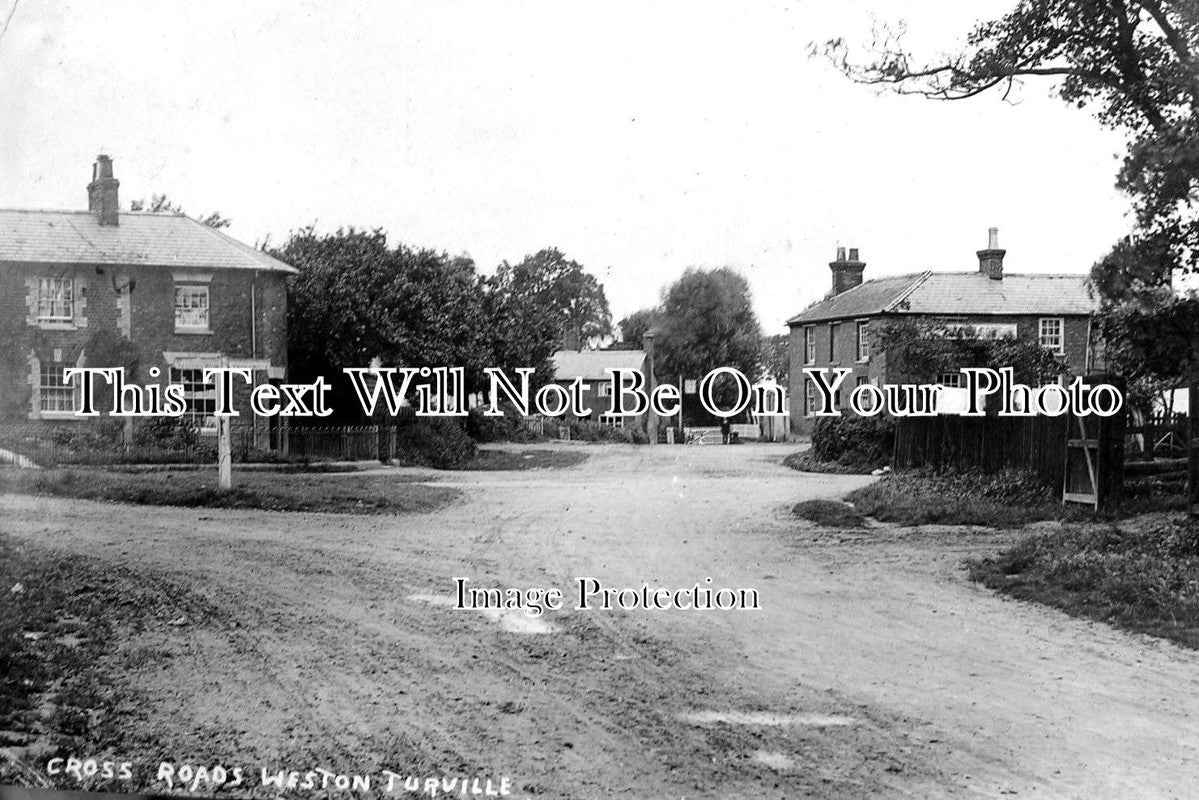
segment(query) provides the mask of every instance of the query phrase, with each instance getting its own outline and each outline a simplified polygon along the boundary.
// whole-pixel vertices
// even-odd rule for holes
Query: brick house
[[[589,387],[583,394],[584,404],[594,412],[585,418],[618,428],[645,428],[646,421],[645,415],[626,417],[609,417],[603,413],[611,405],[611,378],[606,369],[637,369],[648,378],[650,370],[646,351],[618,349],[598,350],[575,350],[565,349],[554,352],[551,361],[554,371],[553,382],[566,387],[580,376]]]
[[[911,379],[888,368],[886,353],[870,350],[870,328],[897,318],[920,318],[950,327],[971,328],[977,336],[1033,339],[1056,354],[1071,375],[1090,373],[1095,364],[1096,336],[1090,323],[1097,304],[1088,290],[1086,274],[1004,274],[1003,262],[1006,251],[998,247],[997,229],[991,228],[988,247],[977,252],[979,268],[971,272],[921,272],[863,281],[865,263],[859,260],[857,249],[838,248],[836,261],[830,262],[834,287],[827,296],[789,320],[790,404],[792,434],[810,434],[813,421],[814,385],[802,372],[803,367],[846,367],[854,370],[841,385],[842,400],[859,383],[900,383]],[[955,373],[935,376],[937,381],[954,387],[961,375]]]
[[[287,365],[287,279],[295,269],[214,229],[182,215],[121,212],[111,158],[101,154],[94,165],[87,211],[0,209],[0,322],[3,338],[0,362],[0,415],[7,419],[72,420],[79,387],[63,381],[62,368],[88,365],[88,345],[118,336],[129,340],[137,354],[138,383],[183,383],[190,415],[203,428],[212,428],[213,387],[202,380],[202,368],[221,364],[252,369],[256,383],[283,380]],[[253,421],[261,430],[265,444],[267,420]],[[250,390],[238,386],[235,398]]]

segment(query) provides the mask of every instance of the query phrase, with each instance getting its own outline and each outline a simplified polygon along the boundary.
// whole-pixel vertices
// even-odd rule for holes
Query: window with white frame
[[[964,388],[964,375],[960,372],[955,371],[953,372],[943,372],[938,374],[934,382],[949,388]]]
[[[67,322],[73,321],[74,316],[74,283],[72,278],[43,278],[39,279],[37,305],[38,321]]]
[[[600,424],[609,427],[623,429],[624,427],[624,417],[622,416],[601,414],[598,419]]]
[[[38,406],[41,412],[57,412],[72,413],[74,409],[74,388],[73,381],[64,380],[63,371],[70,365],[52,361],[42,361],[40,365]]]
[[[197,426],[203,428],[213,427],[215,420],[213,416],[216,406],[216,388],[214,383],[204,381],[204,368],[177,368],[171,367],[170,372],[170,382],[183,386],[183,397],[186,407],[184,418],[190,420]]]
[[[816,361],[816,349],[815,330],[814,326],[806,326],[804,329],[805,355],[805,364],[814,364]]]
[[[857,338],[856,346],[857,354],[857,361],[862,362],[869,361],[870,355],[868,333],[868,323],[864,321],[859,321],[856,326]]]
[[[610,379],[604,379],[598,383],[597,390],[597,396],[601,398],[610,397],[612,387]]]
[[[1062,318],[1040,318],[1039,322],[1038,339],[1040,346],[1059,354],[1064,353],[1064,323]]]
[[[207,331],[209,327],[209,287],[205,285],[176,285],[175,290],[175,329],[194,331]]]
[[[815,385],[814,381],[809,379],[805,381],[805,405],[804,409],[805,415],[809,416],[813,415],[815,408]]]

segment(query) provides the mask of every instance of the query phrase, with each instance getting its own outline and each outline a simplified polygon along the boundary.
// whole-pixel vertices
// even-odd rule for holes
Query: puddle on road
[[[492,621],[498,622],[505,631],[522,634],[534,635],[554,633],[556,629],[553,625],[542,618],[530,617],[522,611],[514,609],[466,609],[475,611],[482,614]],[[456,603],[453,598],[440,595],[417,594],[408,596],[408,600],[425,604],[446,607],[455,607]]]
[[[723,712],[708,710],[681,714],[679,718],[684,722],[696,725],[723,723],[734,725],[831,727],[852,725],[857,722],[854,718],[841,715],[801,714],[781,714],[766,712],[747,712],[731,711]]]
[[[755,752],[752,758],[753,761],[768,767],[776,771],[786,771],[795,767],[795,763],[793,759],[782,753],[772,752],[759,750]]]

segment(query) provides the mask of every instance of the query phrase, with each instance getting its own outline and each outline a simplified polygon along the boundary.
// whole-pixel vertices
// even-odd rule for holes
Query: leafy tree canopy
[[[1199,187],[1199,4],[1193,0],[1020,0],[1011,12],[977,25],[958,51],[930,60],[922,60],[903,47],[902,28],[878,28],[870,56],[863,62],[855,61],[843,39],[833,39],[820,48],[846,75],[859,82],[942,100],[966,99],[994,89],[1007,96],[1020,81],[1034,77],[1055,80],[1057,94],[1067,103],[1092,110],[1102,125],[1126,133],[1130,145],[1116,184],[1134,197],[1141,234],[1157,237],[1171,247],[1176,260],[1189,264],[1188,254],[1199,252],[1199,222],[1196,218],[1196,192]]]
[[[543,369],[554,351],[565,345],[581,348],[612,335],[612,321],[608,302],[602,285],[577,262],[567,258],[559,249],[551,247],[527,256],[517,264],[502,263],[488,283],[490,292],[489,305],[495,324],[495,347],[496,365],[510,368],[527,366]]]
[[[659,310],[655,308],[643,308],[620,320],[618,324],[621,341],[640,346],[644,339],[646,333],[659,324]]]
[[[734,367],[752,379],[759,375],[761,348],[761,329],[752,305],[752,297],[747,280],[731,268],[724,267],[715,269],[690,268],[666,291],[660,311],[660,332],[657,338],[657,366],[663,378],[699,378],[711,370],[723,366]]]
[[[270,254],[300,269],[291,284],[289,297],[290,361],[297,373],[308,377],[340,375],[343,367],[368,365],[377,357],[384,366],[465,366],[469,387],[476,386],[489,359],[489,323],[481,280],[471,259],[400,245],[390,248],[382,231],[340,230],[332,234],[318,235],[310,228],[293,233],[285,244]]]

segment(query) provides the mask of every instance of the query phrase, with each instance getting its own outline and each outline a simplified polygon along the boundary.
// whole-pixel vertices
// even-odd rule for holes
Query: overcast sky
[[[1003,12],[1011,3],[819,0],[737,3],[401,2],[120,2],[56,4],[43,0],[20,0],[0,47],[0,207],[85,208],[91,163],[101,150],[113,155],[123,201],[165,192],[194,215],[217,209],[235,220],[229,232],[247,242],[282,240],[294,228],[384,227],[395,241],[471,255],[483,270],[554,244],[602,279],[617,318],[656,301],[661,289],[689,266],[734,266],[750,279],[762,325],[770,333],[830,287],[829,263],[838,245],[860,247],[867,277],[925,269],[974,270],[989,226],[998,226],[1011,271],[1084,272],[1129,228],[1126,199],[1112,188],[1122,142],[1087,115],[1051,97],[1048,84],[1027,83],[1013,106],[996,96],[949,104],[885,95],[852,84],[808,53],[808,43],[839,35],[864,46],[870,38],[871,18],[908,21],[912,44],[931,53],[954,45],[979,17]],[[1,25],[13,0],[0,0]]]

